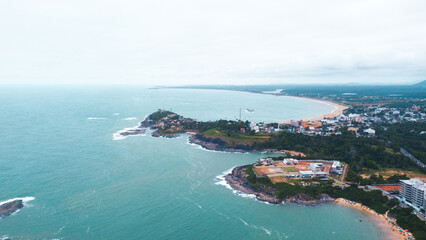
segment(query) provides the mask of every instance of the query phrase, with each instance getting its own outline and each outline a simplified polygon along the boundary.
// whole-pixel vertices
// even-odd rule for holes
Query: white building
[[[411,179],[407,180],[400,180],[402,187],[402,194],[401,194],[404,202],[410,205],[417,210],[424,209],[425,209],[425,196],[426,184],[422,181],[418,179]]]
[[[339,162],[341,161],[333,161],[333,163],[331,167],[330,172],[331,173],[342,175],[343,173],[343,165]]]
[[[309,168],[314,172],[320,172],[322,171],[323,163],[310,163],[310,164]]]
[[[375,130],[370,128],[369,128],[365,130],[364,131],[364,132],[370,135],[375,135]]]
[[[287,165],[296,165],[298,164],[298,160],[291,158],[285,158],[284,160],[283,158],[283,163]]]

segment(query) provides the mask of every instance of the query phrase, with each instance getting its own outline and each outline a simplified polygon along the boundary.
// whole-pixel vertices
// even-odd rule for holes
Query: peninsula
[[[426,229],[423,219],[424,209],[407,207],[410,203],[400,197],[400,180],[414,178],[426,178],[426,169],[420,159],[424,159],[424,131],[426,127],[424,105],[416,99],[415,102],[378,104],[352,104],[348,107],[340,106],[336,114],[321,117],[317,119],[293,121],[282,123],[262,123],[234,120],[200,121],[182,116],[170,111],[160,109],[145,118],[133,133],[144,132],[148,128],[152,130],[151,136],[172,138],[184,134],[190,134],[189,141],[211,150],[233,152],[269,152],[282,153],[282,157],[273,157],[262,159],[250,165],[236,167],[225,178],[233,189],[249,194],[255,195],[258,200],[274,204],[293,203],[312,206],[330,203],[353,207],[379,216],[392,231],[403,232],[400,239],[426,239]],[[389,227],[392,223],[396,228]]]

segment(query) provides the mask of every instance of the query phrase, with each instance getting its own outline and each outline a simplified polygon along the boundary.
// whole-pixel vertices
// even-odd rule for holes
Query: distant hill
[[[204,89],[219,89],[224,90],[245,91],[259,93],[265,91],[273,91],[278,89],[282,89],[281,94],[296,95],[314,96],[318,97],[324,95],[346,95],[373,96],[398,96],[410,98],[426,98],[426,94],[425,90],[426,86],[426,80],[419,83],[407,85],[362,85],[346,84],[314,85],[316,84],[308,85],[285,84],[263,85],[208,85],[176,86],[170,88],[181,88]]]
[[[414,86],[426,88],[426,80],[424,80],[418,83],[413,85]]]

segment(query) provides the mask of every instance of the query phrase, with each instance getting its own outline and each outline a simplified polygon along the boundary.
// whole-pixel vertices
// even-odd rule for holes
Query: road
[[[423,168],[425,168],[426,166],[426,165],[412,155],[407,151],[405,149],[401,148],[400,149],[401,153],[408,157],[412,160],[419,166]]]

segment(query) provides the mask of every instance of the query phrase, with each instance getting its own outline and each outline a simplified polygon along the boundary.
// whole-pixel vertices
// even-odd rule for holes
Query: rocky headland
[[[326,194],[322,194],[319,199],[315,199],[305,194],[299,194],[285,198],[286,199],[279,199],[276,195],[275,189],[269,186],[262,185],[258,185],[254,186],[247,181],[248,174],[244,171],[247,166],[238,166],[233,169],[231,173],[226,176],[225,179],[231,186],[233,189],[249,194],[255,195],[258,200],[261,201],[267,202],[272,204],[291,203],[299,204],[309,206],[315,206],[327,203],[331,203],[335,201],[335,199],[330,197]]]

